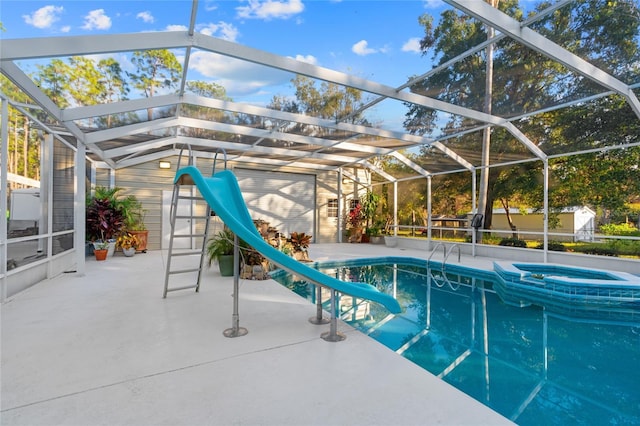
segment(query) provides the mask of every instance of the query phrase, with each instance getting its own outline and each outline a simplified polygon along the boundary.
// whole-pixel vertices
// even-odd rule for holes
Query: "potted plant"
[[[351,209],[348,216],[349,234],[349,242],[354,243],[360,243],[362,239],[362,225],[364,217],[362,211],[362,206],[359,202],[355,207]]]
[[[366,231],[366,232],[369,237],[369,242],[373,244],[384,244],[384,238],[382,235],[381,229],[379,225],[373,225],[369,227],[368,227]]]
[[[137,238],[138,242],[138,245],[136,249],[137,252],[147,252],[148,236],[149,232],[146,227],[144,220],[146,215],[146,210],[142,208],[140,204],[140,207],[134,211],[131,217],[131,221],[125,225],[128,232]]]
[[[214,261],[218,262],[221,276],[233,276],[234,250],[234,234],[226,228],[224,230],[219,232],[211,238],[209,240],[207,244],[207,251],[209,267]]]
[[[266,279],[268,270],[268,262],[266,262],[266,258],[246,242],[244,240],[240,240],[241,258],[242,262],[241,269],[241,277],[244,279],[257,279],[259,280]]]
[[[137,237],[129,232],[125,232],[119,236],[117,240],[117,246],[123,250],[123,254],[127,257],[130,257],[134,255],[139,244]]]
[[[365,234],[367,240],[363,239],[362,242],[370,242],[372,236],[379,236],[380,231],[379,226],[375,230],[376,226],[374,220],[375,216],[380,200],[380,196],[369,190],[362,204],[362,215],[364,223],[366,229]]]
[[[308,250],[309,244],[311,243],[312,237],[311,235],[308,235],[303,232],[292,232],[289,241],[291,243],[293,254],[292,252],[292,256],[297,260],[302,261],[309,261]]]
[[[109,250],[115,249],[115,239],[122,231],[124,224],[124,219],[122,213],[114,207],[108,198],[100,198],[92,197],[88,203],[86,211],[86,231],[87,239],[92,242],[109,243]]]
[[[109,244],[108,242],[98,241],[97,241],[93,243],[94,249],[94,255],[97,261],[102,261],[106,260],[108,254]]]

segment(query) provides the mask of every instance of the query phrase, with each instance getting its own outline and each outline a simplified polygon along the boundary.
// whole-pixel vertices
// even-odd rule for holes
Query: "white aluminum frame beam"
[[[59,37],[52,45],[51,38],[38,38],[23,40],[5,40],[0,48],[1,56],[7,60],[86,54],[92,54],[165,48],[176,48],[197,47],[207,51],[293,73],[299,74],[345,86],[397,100],[416,104],[428,108],[441,111],[506,128],[530,149],[533,144],[519,132],[514,132],[505,119],[417,94],[398,91],[392,87],[347,74],[303,62],[198,33],[191,36],[187,32],[145,33],[87,36]],[[127,46],[118,48],[114,46]]]
[[[400,153],[396,151],[390,154],[393,157],[418,173],[422,176],[428,177],[432,175],[422,167],[417,164],[405,156]]]
[[[336,171],[338,167],[332,166],[326,166],[296,161],[289,161],[270,159],[252,157],[232,156],[228,156],[227,160],[232,162],[263,165],[280,168],[285,168],[289,167],[314,171]],[[169,150],[139,156],[134,159],[131,158],[120,160],[116,163],[116,169],[124,168],[134,166],[142,162],[154,161],[172,156],[176,156],[180,154],[180,149],[174,148]],[[208,158],[213,159],[216,153],[200,151],[195,146],[194,151],[197,152],[198,158]],[[176,145],[191,143],[190,141],[178,136]]]
[[[211,148],[214,147],[237,151],[248,151],[262,153],[277,156],[303,158],[314,158],[325,161],[341,163],[354,162],[360,159],[346,156],[330,154],[318,154],[313,152],[283,148],[244,144],[236,142],[196,138],[184,136],[177,136],[165,138],[157,139],[143,144],[145,149],[154,149],[185,142],[178,142],[179,139],[184,140],[193,147],[199,146]],[[140,150],[137,143],[130,146],[120,147],[105,151],[106,158],[113,158],[134,153]]]
[[[152,98],[153,107],[171,106],[182,102],[197,106],[212,108],[236,113],[240,113],[264,117],[269,119],[300,123],[354,133],[358,136],[365,135],[383,138],[394,139],[415,144],[412,146],[406,146],[401,149],[419,146],[428,146],[432,145],[453,158],[463,166],[468,167],[469,163],[450,149],[440,143],[433,143],[431,139],[422,136],[353,124],[312,117],[304,115],[281,111],[229,101],[214,99],[191,94],[186,94],[181,97],[174,95],[165,95]],[[162,126],[175,125],[172,118],[165,118],[147,122],[143,122],[117,128],[94,132],[87,135],[85,139],[93,143],[146,131],[156,128],[155,124]],[[70,109],[63,111],[64,120],[78,120],[106,114],[104,105],[96,105]],[[114,103],[110,113],[122,113],[145,109],[145,98]],[[356,146],[360,152],[362,144],[347,145],[347,142],[330,140],[330,145],[322,145],[326,148],[350,149]],[[397,151],[387,148],[387,154]],[[421,174],[429,172],[422,169]],[[376,155],[382,155],[381,151],[376,153]]]

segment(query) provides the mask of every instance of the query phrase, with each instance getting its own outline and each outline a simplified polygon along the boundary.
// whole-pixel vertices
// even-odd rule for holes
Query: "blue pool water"
[[[404,258],[385,258],[343,262],[321,263],[314,265],[320,270],[341,280],[368,282],[382,291],[395,295],[403,307],[403,314],[394,316],[378,305],[346,296],[339,296],[339,316],[351,325],[520,425],[640,425],[640,323],[600,322],[596,320],[575,319],[550,313],[535,305],[520,307],[502,302],[493,289],[496,277],[492,271],[476,271],[456,265],[447,265],[446,281],[440,271],[440,263],[432,263],[431,275],[427,273],[423,260]],[[273,278],[315,303],[315,287],[279,270]],[[329,295],[327,291],[322,300],[327,311]]]

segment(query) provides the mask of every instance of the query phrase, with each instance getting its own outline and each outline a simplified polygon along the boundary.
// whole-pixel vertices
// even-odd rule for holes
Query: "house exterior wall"
[[[173,156],[121,169],[115,170],[115,185],[123,189],[123,195],[135,195],[146,210],[145,223],[149,232],[148,250],[161,250],[162,232],[162,190],[172,190],[174,178],[177,166],[178,156]],[[330,198],[338,198],[337,191],[337,172],[316,172],[316,196],[314,240],[318,243],[338,242],[338,222],[336,218],[329,218],[327,212],[327,203]],[[196,165],[206,176],[212,173],[213,160],[208,158],[197,158]],[[97,185],[108,186],[109,181],[108,174],[101,173],[99,168],[97,174]],[[290,168],[284,168],[283,172],[310,174],[310,169],[300,170]],[[171,162],[171,169],[159,169],[159,160]],[[207,206],[203,203],[196,203],[196,213],[204,213]],[[202,222],[197,222],[194,231],[197,233],[203,231]],[[237,165],[229,161],[226,168],[231,169]],[[219,171],[224,165],[219,161],[216,166]],[[238,167],[247,167],[242,163],[237,163]]]
[[[135,166],[116,170],[115,175],[115,186],[123,188],[122,195],[134,195],[142,204],[145,214],[144,222],[149,232],[147,249],[152,250],[157,250],[161,248],[162,192],[162,190],[171,190],[173,185],[173,179],[175,175],[177,157],[167,158],[168,161],[172,161],[172,169],[160,169],[157,161],[146,162]]]
[[[316,178],[316,230],[315,241],[318,243],[329,243],[338,241],[338,222],[341,214],[338,211],[338,217],[328,217],[329,208],[328,204],[330,199],[337,199],[338,173],[319,173]]]

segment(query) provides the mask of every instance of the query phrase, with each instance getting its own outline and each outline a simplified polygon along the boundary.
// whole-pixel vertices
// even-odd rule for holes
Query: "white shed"
[[[596,213],[588,207],[585,206],[565,207],[559,214],[559,225],[554,229],[550,230],[551,233],[565,234],[549,237],[555,240],[593,241],[595,232],[595,221]],[[522,211],[517,209],[510,209],[510,215],[520,238],[541,239],[543,230],[543,213],[530,210]],[[493,210],[492,228],[498,230],[510,230],[507,219],[505,210],[501,208]],[[527,235],[527,231],[532,233]]]

